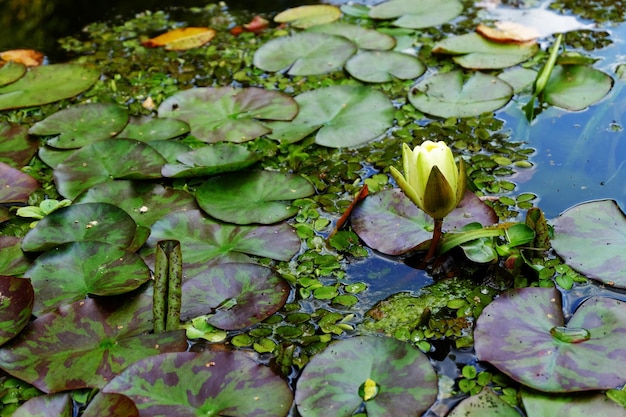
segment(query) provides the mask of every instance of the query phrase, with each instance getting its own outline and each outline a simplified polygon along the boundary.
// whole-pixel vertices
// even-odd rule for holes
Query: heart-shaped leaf
[[[521,391],[521,397],[527,417],[585,417],[592,416],[615,417],[623,417],[625,414],[625,408],[609,399],[605,394],[599,393],[577,393],[573,395],[560,395],[548,394],[525,389]]]
[[[390,0],[379,4],[371,8],[369,12],[369,17],[376,19],[396,19],[392,24],[396,26],[416,29],[437,26],[455,18],[462,12],[463,8],[462,4],[457,0],[422,0],[418,1],[410,0]]]
[[[149,417],[166,416],[191,417],[201,415],[230,416],[279,417],[288,415],[292,400],[292,394],[287,384],[267,367],[254,362],[244,352],[212,352],[204,351],[161,354],[136,362],[115,378],[102,391],[106,393],[119,393],[127,396],[134,401],[142,416]]]
[[[144,116],[142,117],[131,117],[128,123],[125,127],[117,136],[121,138],[127,138],[147,142],[165,140],[185,135],[190,131],[189,125],[184,121],[172,118],[157,118]]]
[[[37,151],[38,147],[38,141],[28,138],[28,130],[26,126],[14,124],[0,123],[0,162],[4,163],[13,167],[19,169],[26,165]]]
[[[72,399],[69,393],[59,393],[57,394],[37,396],[28,400],[13,413],[12,417],[73,417],[73,408]]]
[[[392,49],[396,44],[395,38],[389,35],[380,32],[376,30],[367,28],[360,26],[347,23],[336,22],[327,24],[313,26],[307,29],[308,32],[324,33],[342,36],[356,44],[359,49],[384,50]]]
[[[31,193],[32,193],[39,188],[39,183],[29,175],[24,173],[18,169],[12,167],[4,163],[0,162],[0,203],[26,203]]]
[[[421,415],[435,401],[437,394],[437,376],[428,359],[421,351],[409,344],[392,338],[371,336],[360,336],[333,342],[322,352],[314,356],[306,366],[297,382],[295,400],[299,413],[304,417],[328,416],[329,410],[333,410],[332,415],[338,417],[350,417],[363,405],[369,417]],[[366,399],[363,394],[365,381],[371,381]]]
[[[298,208],[290,204],[291,200],[307,197],[315,193],[315,189],[307,179],[295,174],[266,171],[254,171],[243,173],[236,173],[210,178],[197,188],[196,195],[197,201],[201,208],[213,217],[223,221],[238,224],[249,224],[253,223],[272,224],[288,218],[297,213]]]
[[[178,155],[177,160],[181,163],[169,164],[164,165],[162,172],[163,176],[175,178],[185,178],[215,175],[221,173],[240,170],[245,168],[253,164],[262,158],[262,154],[251,150],[244,146],[225,142],[210,145],[182,154]]]
[[[588,66],[580,65],[569,65],[563,66],[559,65],[554,67],[544,91],[544,98],[547,103],[566,109],[574,111],[579,111],[601,100],[611,89],[613,84],[613,80],[608,74]]]
[[[346,70],[353,76],[361,81],[377,83],[393,81],[395,77],[403,80],[419,78],[426,70],[425,65],[418,59],[410,55],[399,52],[391,51],[364,51],[355,55],[346,62]]]
[[[306,5],[288,9],[279,13],[274,17],[274,21],[280,23],[290,23],[293,27],[300,28],[307,28],[316,25],[332,22],[340,18],[341,12],[337,6],[320,4],[318,5]]]
[[[203,141],[211,143],[215,142],[226,141],[239,143],[251,140],[269,132],[268,128],[263,125],[259,120],[292,120],[298,112],[298,106],[291,96],[278,91],[268,90],[254,87],[242,89],[227,87],[207,87],[190,89],[176,93],[162,102],[158,110],[159,117],[173,117],[189,123],[193,135]]]
[[[477,321],[474,336],[476,353],[479,359],[490,363],[515,380],[529,387],[547,392],[570,392],[607,389],[622,386],[626,381],[626,376],[615,364],[626,360],[626,348],[623,343],[626,332],[626,303],[611,298],[594,296],[588,299],[576,310],[567,323],[562,310],[560,293],[554,288],[534,288],[530,287],[509,291],[495,300],[484,309]]]
[[[5,276],[0,276],[0,293],[2,297],[0,304],[0,344],[3,344],[19,333],[29,322],[34,303],[34,290],[29,279],[20,278]]]
[[[464,399],[448,415],[448,417],[521,417],[517,411],[503,400],[494,392],[492,388],[485,387],[481,392]],[[530,413],[528,417],[534,417]]]

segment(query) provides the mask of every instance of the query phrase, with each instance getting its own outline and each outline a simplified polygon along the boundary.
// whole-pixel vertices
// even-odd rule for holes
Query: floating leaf
[[[35,135],[60,135],[47,141],[48,146],[63,149],[72,149],[79,148],[97,141],[115,136],[125,127],[129,119],[127,110],[115,104],[107,103],[91,103],[68,108],[55,113],[41,121],[36,123],[29,129],[29,133]]]
[[[0,124],[0,161],[13,167],[19,169],[28,164],[28,163],[37,151],[38,147],[38,141],[32,140],[28,137],[28,128],[22,125],[12,124]]]
[[[492,388],[484,387],[481,392],[464,399],[448,414],[448,417],[521,417],[519,413],[512,407],[504,401],[494,392]],[[534,417],[531,413],[529,416]]]
[[[614,200],[601,200],[580,204],[568,209],[553,221],[554,229],[554,236],[552,240],[552,246],[559,256],[569,265],[589,278],[599,280],[606,284],[620,288],[626,288],[626,255],[623,249],[626,245],[626,237],[623,232],[626,228],[626,217]]]
[[[156,141],[160,141],[186,135],[190,130],[189,125],[185,122],[181,120],[170,118],[156,118],[144,116],[142,117],[131,117],[128,123],[118,136],[121,138],[126,138],[133,139],[145,142]]]
[[[461,71],[456,70],[446,73],[436,74],[420,82],[411,88],[409,95],[409,101],[419,110],[432,115],[445,118],[452,117],[468,117],[477,116],[486,112],[493,112],[506,104],[513,97],[513,90],[511,86],[497,77],[477,72],[465,80]]]
[[[307,197],[315,193],[315,189],[307,179],[295,174],[266,171],[253,171],[244,173],[236,173],[210,178],[197,188],[196,198],[201,208],[213,217],[223,221],[238,224],[249,224],[253,223],[272,224],[293,216],[298,212],[298,207],[290,205],[291,200]]]
[[[626,349],[623,343],[626,332],[626,304],[612,298],[595,296],[585,300],[566,324],[562,309],[560,292],[554,288],[531,288],[510,291],[502,295],[485,308],[477,321],[474,336],[476,353],[479,359],[490,363],[515,380],[529,387],[547,392],[570,392],[608,389],[623,385],[626,381],[626,377],[615,364],[626,360]],[[589,332],[590,338],[571,338],[555,337],[554,328],[562,327],[571,333]]]
[[[386,96],[379,91],[363,86],[352,86],[344,85],[316,89],[299,95],[295,99],[300,109],[298,115],[290,122],[276,122],[267,124],[273,131],[268,136],[286,143],[296,142],[317,131],[315,142],[320,145],[337,148],[358,146],[368,142],[382,135],[393,123],[394,107]]]
[[[280,417],[288,414],[292,401],[292,394],[286,382],[276,375],[266,366],[255,363],[243,352],[205,352],[174,353],[158,355],[136,362],[115,378],[102,390],[106,393],[119,393],[129,397],[134,401],[142,417],[170,416],[189,417],[200,415],[220,415],[260,417]]]
[[[221,173],[240,170],[250,166],[262,158],[262,153],[251,151],[247,147],[230,143],[216,143],[179,155],[177,159],[179,163],[168,164],[164,165],[162,172],[163,176],[175,178],[185,178],[215,175]]]
[[[426,70],[425,65],[418,59],[410,55],[399,52],[391,51],[364,51],[355,55],[346,62],[346,70],[354,77],[362,81],[377,83],[393,81],[395,78],[404,80],[417,78],[423,74]]]
[[[239,143],[251,140],[269,132],[268,128],[263,125],[259,120],[291,120],[298,112],[297,103],[289,96],[281,92],[252,87],[243,89],[239,89],[228,87],[208,87],[190,89],[177,93],[162,102],[158,109],[159,117],[173,117],[186,121],[190,125],[192,134],[199,139],[206,142],[213,142],[226,141]]]
[[[0,87],[14,82],[23,76],[26,72],[26,68],[24,64],[13,62],[8,62],[0,67]]]
[[[359,49],[384,50],[392,49],[396,44],[395,38],[389,35],[380,32],[376,30],[367,28],[360,26],[347,23],[336,22],[327,24],[313,26],[308,28],[307,32],[325,33],[333,35],[343,36],[356,44]]]
[[[462,4],[457,0],[423,0],[419,1],[411,0],[391,0],[379,4],[371,8],[369,12],[369,17],[376,19],[396,19],[392,24],[399,27],[418,29],[435,26],[442,24],[451,20],[460,15],[463,10]]]
[[[28,268],[31,262],[25,255],[21,248],[22,239],[11,236],[0,236],[0,275],[15,276],[21,276]]]
[[[142,42],[142,45],[148,47],[163,47],[168,50],[182,51],[199,47],[207,43],[215,36],[216,30],[205,27],[187,27],[174,29],[158,36]]]
[[[613,84],[613,80],[608,74],[588,66],[578,65],[557,65],[553,70],[544,91],[544,98],[547,103],[569,110],[576,111],[581,110],[597,102],[607,95],[611,89]]]
[[[29,323],[34,303],[34,294],[33,287],[29,279],[20,278],[5,276],[0,276],[0,293],[2,296],[0,299],[0,344],[4,344],[15,336]]]
[[[262,70],[274,72],[286,70],[288,75],[322,75],[340,69],[350,57],[356,52],[357,48],[355,44],[344,37],[323,33],[301,32],[289,36],[279,37],[271,40],[262,45],[254,54],[253,64]]]
[[[0,88],[0,110],[36,106],[53,102],[77,95],[91,87],[96,81],[100,75],[98,71],[75,64],[55,64],[31,68],[22,78],[6,86]]]
[[[29,175],[2,162],[0,162],[0,203],[27,203],[30,195],[39,188],[39,183]]]
[[[10,415],[13,417],[73,417],[73,408],[72,399],[69,393],[59,393],[57,394],[36,396],[30,399],[20,406],[16,411]]]
[[[369,417],[421,415],[435,401],[437,394],[437,376],[428,359],[423,353],[410,344],[386,337],[366,336],[359,336],[333,342],[322,352],[314,356],[306,366],[297,382],[295,400],[299,413],[304,417],[329,416],[329,410],[333,410],[332,415],[338,417],[351,416],[363,405]],[[380,387],[376,396],[365,401],[359,393],[361,386],[370,378]]]
[[[541,35],[538,30],[531,27],[527,27],[518,23],[498,21],[494,23],[495,27],[491,27],[481,23],[477,26],[476,31],[478,33],[486,39],[501,43],[522,43],[532,41],[542,36]]]
[[[623,417],[626,409],[608,398],[603,393],[577,393],[574,395],[560,395],[548,394],[524,389],[521,392],[522,401],[528,417],[586,417],[591,416],[614,417]]]
[[[499,74],[498,77],[506,82],[513,87],[515,94],[525,90],[532,90],[533,83],[537,77],[537,71],[531,69],[519,67],[514,67]]]
[[[0,52],[0,59],[6,62],[15,62],[30,67],[38,66],[42,64],[44,60],[44,55],[40,52],[35,50],[29,49],[17,49],[13,50],[9,50]]]
[[[300,28],[307,28],[316,25],[332,22],[340,18],[341,12],[338,7],[331,5],[306,5],[292,8],[291,8],[279,13],[274,17],[274,21],[280,23],[290,23],[293,27]]]
[[[90,402],[82,414],[82,417],[101,417],[105,416],[110,417],[139,417],[139,413],[133,401],[125,395],[108,393],[98,392]]]

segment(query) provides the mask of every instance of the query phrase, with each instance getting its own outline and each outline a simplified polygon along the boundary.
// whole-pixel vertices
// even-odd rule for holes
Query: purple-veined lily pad
[[[578,307],[569,321],[565,322],[560,293],[554,288],[523,288],[504,293],[485,308],[478,319],[474,333],[476,354],[479,359],[490,363],[515,380],[529,387],[546,392],[570,392],[607,389],[622,386],[626,381],[626,376],[617,364],[626,360],[626,348],[623,341],[626,336],[626,303],[607,297],[591,297]]]
[[[533,56],[538,52],[538,47],[536,43],[528,44],[500,43],[488,40],[477,33],[469,33],[467,34],[450,37],[443,40],[434,45],[432,52],[453,55],[453,60],[459,65],[464,68],[477,69],[498,69],[510,67],[518,64],[527,60]]]
[[[0,124],[0,162],[7,164],[18,169],[26,165],[37,151],[38,147],[38,141],[29,139],[28,134],[28,129],[26,126],[14,124],[6,124]]]
[[[2,296],[0,299],[0,344],[3,344],[19,333],[29,322],[34,303],[34,291],[29,279],[19,278],[7,276],[0,276],[0,293]]]
[[[196,193],[196,199],[201,208],[213,217],[223,221],[238,224],[250,224],[255,223],[272,224],[293,216],[298,212],[298,208],[290,204],[291,200],[307,197],[315,193],[315,189],[309,181],[296,174],[265,171],[253,171],[244,173],[234,173],[211,178],[198,187]]]
[[[291,96],[280,92],[253,87],[241,89],[226,87],[206,87],[186,90],[177,93],[162,102],[158,110],[159,117],[173,117],[189,123],[192,134],[200,140],[210,143],[225,141],[239,143],[251,140],[270,131],[260,120],[292,120],[298,112],[298,106]]]
[[[611,89],[613,84],[613,80],[608,74],[588,66],[582,65],[569,65],[563,66],[559,65],[554,68],[546,85],[544,92],[544,98],[547,103],[569,110],[576,111],[581,110],[601,100]]]
[[[265,71],[275,72],[286,70],[288,75],[296,76],[315,75],[325,74],[340,69],[345,63],[357,50],[357,46],[345,37],[325,33],[301,32],[293,35],[275,38],[264,44],[255,52],[253,62],[255,66]]]
[[[16,81],[23,76],[26,72],[26,67],[24,64],[13,61],[9,61],[0,67],[0,86],[6,85]]]
[[[268,136],[286,143],[294,143],[317,131],[315,142],[320,145],[335,148],[360,146],[382,135],[393,124],[394,108],[391,102],[382,92],[363,86],[353,86],[343,85],[317,89],[298,95],[295,99],[300,109],[298,115],[290,122],[274,122],[266,124],[273,130]]]
[[[211,314],[207,321],[214,326],[226,330],[242,329],[259,323],[274,313],[285,304],[289,291],[289,285],[271,269],[260,265],[248,263],[227,263],[214,266],[184,281],[182,289],[182,304],[181,319],[186,320],[203,315]]]
[[[332,415],[336,417],[350,417],[363,403],[369,417],[395,416],[419,416],[435,401],[437,394],[437,376],[427,357],[415,347],[409,344],[392,338],[372,336],[359,336],[334,342],[322,352],[313,357],[304,369],[297,383],[295,400],[299,413],[304,417],[317,417]],[[367,381],[371,381],[369,390],[362,388]],[[367,393],[364,399],[363,390]]]
[[[433,220],[407,198],[400,189],[391,189],[378,192],[369,196],[354,208],[351,218],[351,223],[355,231],[368,246],[385,254],[398,255],[405,253],[423,242],[432,238]],[[496,223],[498,219],[494,211],[471,192],[466,192],[465,196],[456,209],[447,216],[443,224],[444,231],[449,231],[460,228],[469,223],[478,222],[484,225],[490,225]]]
[[[225,142],[209,145],[177,156],[178,163],[168,164],[164,165],[162,172],[163,176],[175,178],[184,178],[215,175],[221,173],[240,170],[249,166],[257,162],[263,155],[258,152],[253,152],[245,146]]]
[[[0,275],[15,276],[22,275],[27,270],[31,263],[30,259],[26,257],[21,247],[23,239],[11,236],[0,236]]]
[[[134,401],[142,417],[173,416],[179,417],[214,416],[279,417],[288,415],[293,396],[287,384],[267,367],[256,363],[243,352],[205,352],[166,353],[141,360],[130,366],[103,389],[104,393],[119,393],[127,396]]]
[[[110,417],[140,417],[139,412],[133,401],[125,395],[119,394],[98,392],[82,414],[82,417],[101,417],[105,416]]]
[[[0,367],[10,374],[31,384],[43,391],[49,393],[82,388],[101,388],[116,375],[129,365],[143,358],[165,352],[187,350],[187,342],[184,331],[155,334],[146,334],[152,327],[152,298],[142,295],[132,297],[126,296],[120,297],[108,297],[97,300],[89,299],[78,301],[41,316],[34,321],[14,339],[0,348]]]
[[[91,87],[97,80],[100,75],[98,71],[75,64],[55,64],[30,68],[23,77],[16,81],[0,88],[0,110],[42,105],[75,96]]]
[[[448,417],[522,417],[516,410],[503,400],[494,392],[492,388],[484,387],[480,393],[471,396],[461,401],[448,415]],[[530,413],[528,417],[533,417]]]
[[[167,162],[160,153],[147,144],[136,140],[115,138],[110,140],[96,142],[77,150],[54,169],[54,179],[60,194],[67,198],[72,199],[76,198],[80,193],[97,184],[114,181],[116,179],[150,179],[161,178],[161,168]]]
[[[547,394],[536,391],[532,391],[524,389],[521,392],[522,401],[526,412],[527,417],[587,417],[591,416],[614,417],[623,417],[626,413],[625,408],[611,400],[604,393],[577,393],[573,395],[561,394],[563,395]]]
[[[462,71],[457,70],[434,75],[414,85],[409,92],[409,100],[418,110],[431,115],[445,118],[452,117],[468,117],[477,116],[486,112],[492,112],[507,104],[513,95],[513,89],[509,84],[494,76],[478,72],[474,73],[465,81]]]
[[[89,295],[108,296],[122,294],[138,288],[142,284],[150,279],[150,271],[139,255],[121,248],[102,242],[87,241],[66,243],[40,255],[26,273],[25,277],[30,278],[35,291],[36,297],[33,314],[38,316],[55,308],[79,300],[84,299]]]
[[[394,26],[417,29],[435,26],[442,24],[451,20],[458,16],[462,12],[463,8],[462,4],[457,0],[390,0],[379,4],[371,8],[369,12],[369,17],[376,19],[396,19],[393,23]]]
[[[17,202],[26,203],[30,194],[39,188],[39,183],[29,175],[24,173],[18,169],[12,167],[0,161],[0,203],[15,203]]]
[[[184,121],[172,118],[156,118],[145,116],[140,117],[131,117],[128,124],[125,127],[118,135],[117,137],[133,139],[145,142],[158,141],[170,139],[187,134],[190,130],[189,125]]]
[[[47,145],[62,149],[72,149],[79,148],[97,141],[113,137],[125,127],[129,119],[128,111],[116,104],[108,103],[91,103],[72,107],[59,111],[36,123],[29,129],[29,133],[35,135],[59,135],[48,140]]]
[[[36,396],[30,399],[20,406],[11,416],[14,417],[73,417],[73,406],[72,399],[69,393],[56,393],[58,394]]]
[[[22,242],[22,249],[27,252],[34,251],[45,251],[67,242],[92,241],[105,242],[119,247],[126,248],[132,243],[136,232],[136,222],[123,210],[109,203],[86,203],[64,207],[53,212],[40,220],[34,228],[27,233]]]
[[[416,57],[396,51],[364,51],[355,55],[346,62],[346,70],[354,77],[362,81],[375,83],[388,82],[392,81],[396,78],[404,80],[417,78],[423,74],[426,70],[425,65]]]
[[[108,203],[113,204],[122,209],[132,217],[138,225],[148,227],[161,218],[173,212],[198,209],[195,199],[192,195],[185,191],[166,188],[161,185],[145,182],[126,180],[119,180],[100,184],[92,187],[74,200],[74,204],[87,203]]]
[[[624,251],[626,244],[626,217],[614,200],[599,200],[580,204],[568,209],[553,221],[554,229],[554,237],[551,242],[554,249],[565,262],[589,278],[601,281],[609,285],[621,288],[626,288],[626,255]]]
[[[388,50],[393,48],[396,44],[395,38],[389,35],[364,27],[347,23],[335,22],[326,24],[313,26],[307,29],[308,32],[324,33],[341,36],[345,37],[357,45],[359,49],[378,50]]]

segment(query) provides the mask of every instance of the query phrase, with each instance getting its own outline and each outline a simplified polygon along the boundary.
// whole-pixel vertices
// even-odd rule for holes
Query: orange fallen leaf
[[[531,27],[527,27],[518,23],[512,22],[499,21],[495,23],[495,28],[483,24],[479,24],[475,31],[486,38],[495,42],[504,43],[522,43],[533,42],[542,35],[537,30]]]
[[[328,237],[328,239],[335,235],[338,230],[342,228],[347,221],[357,203],[364,199],[368,196],[369,192],[367,184],[366,183],[356,195],[353,200],[336,223],[335,227]]]
[[[44,55],[40,52],[35,50],[27,49],[17,49],[15,50],[9,50],[0,52],[0,59],[6,62],[12,61],[18,63],[31,67],[38,66],[42,64],[44,59]]]
[[[269,26],[269,21],[257,15],[248,23],[243,25],[243,28],[247,31],[255,33],[259,33],[265,29]]]
[[[186,28],[178,28],[143,42],[142,45],[148,47],[163,47],[167,50],[172,50],[181,51],[199,47],[210,41],[215,36],[216,30],[204,27],[188,27]]]
[[[332,22],[340,18],[341,14],[341,10],[337,7],[332,5],[306,5],[285,10],[274,17],[274,21],[280,23],[289,23],[294,27],[305,29],[312,26]]]

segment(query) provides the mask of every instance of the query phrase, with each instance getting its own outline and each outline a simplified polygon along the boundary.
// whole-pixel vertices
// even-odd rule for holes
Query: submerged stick
[[[182,296],[182,254],[180,242],[176,240],[164,240],[158,242],[156,248],[156,255],[154,276],[153,309],[153,328],[155,333],[160,333],[166,331],[175,330],[179,328],[180,324],[181,300]]]

